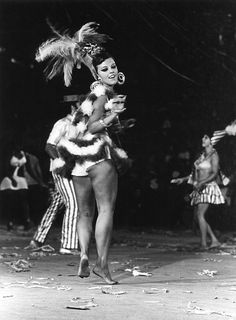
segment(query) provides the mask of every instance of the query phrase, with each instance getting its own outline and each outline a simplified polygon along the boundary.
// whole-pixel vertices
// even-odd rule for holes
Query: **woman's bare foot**
[[[89,263],[87,255],[82,255],[84,256],[81,256],[79,267],[78,274],[78,276],[82,278],[87,277],[91,276],[90,275]]]
[[[196,251],[203,252],[207,251],[208,249],[208,247],[204,245],[205,246],[202,245],[200,246],[196,249]]]
[[[114,285],[118,284],[118,282],[112,279],[110,273],[108,269],[108,267],[103,268],[97,265],[95,265],[95,267],[93,269],[93,273],[104,280],[106,283],[110,285]]]
[[[219,248],[221,245],[222,244],[218,241],[213,241],[209,247],[207,248],[210,249]]]

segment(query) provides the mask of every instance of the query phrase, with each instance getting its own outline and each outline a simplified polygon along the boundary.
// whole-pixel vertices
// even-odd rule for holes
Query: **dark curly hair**
[[[112,58],[114,57],[108,52],[104,50],[103,50],[101,51],[95,55],[93,57],[92,63],[95,69],[97,70],[97,66],[99,65],[107,59]]]

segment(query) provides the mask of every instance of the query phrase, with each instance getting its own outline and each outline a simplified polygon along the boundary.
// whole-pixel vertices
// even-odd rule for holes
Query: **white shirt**
[[[64,137],[69,137],[72,129],[71,121],[72,119],[72,115],[67,115],[66,117],[58,120],[54,125],[52,131],[51,131],[47,141],[47,143],[54,145],[57,145],[61,138]]]
[[[13,174],[13,177],[16,182],[16,186],[13,186],[12,181],[9,177],[6,177],[1,181],[0,188],[1,191],[9,189],[12,190],[17,190],[28,189],[28,185],[26,179],[23,177],[18,176],[18,173],[19,167],[16,167],[16,168]]]
[[[72,119],[72,115],[68,114],[67,116],[63,118],[58,120],[54,125],[51,131],[47,140],[47,143],[55,146],[58,144],[62,137],[69,137],[71,133],[72,130],[73,132],[73,127],[71,123]],[[53,169],[53,159],[50,159],[50,169],[48,170],[52,171]]]

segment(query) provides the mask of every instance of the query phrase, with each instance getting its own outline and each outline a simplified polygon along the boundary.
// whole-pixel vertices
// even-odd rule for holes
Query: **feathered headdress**
[[[235,120],[223,130],[220,130],[214,131],[212,138],[211,136],[211,141],[212,145],[214,145],[218,143],[224,136],[228,135],[232,136],[236,136],[236,120]]]
[[[96,71],[92,64],[92,57],[96,54],[104,50],[102,46],[108,40],[112,38],[105,34],[100,34],[96,31],[99,26],[100,25],[94,22],[89,22],[84,25],[71,37],[67,34],[61,34],[55,30],[52,26],[50,26],[55,36],[40,45],[36,54],[36,61],[40,62],[50,58],[50,62],[47,68],[45,69],[46,77],[50,79],[59,74],[64,73],[64,82],[67,87],[70,85],[72,77],[72,72],[74,67],[81,68],[81,64],[87,65],[96,81],[97,77]]]

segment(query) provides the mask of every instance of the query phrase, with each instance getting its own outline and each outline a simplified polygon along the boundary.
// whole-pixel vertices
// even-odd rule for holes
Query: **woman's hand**
[[[169,182],[172,183],[174,183],[178,185],[182,184],[184,182],[184,178],[176,178],[178,179],[173,179]]]
[[[204,183],[202,182],[195,182],[193,185],[195,189],[199,192],[203,190],[202,189],[204,188]]]
[[[125,111],[126,109],[127,108],[124,108],[120,109],[116,109],[112,110],[111,114],[119,114]]]

